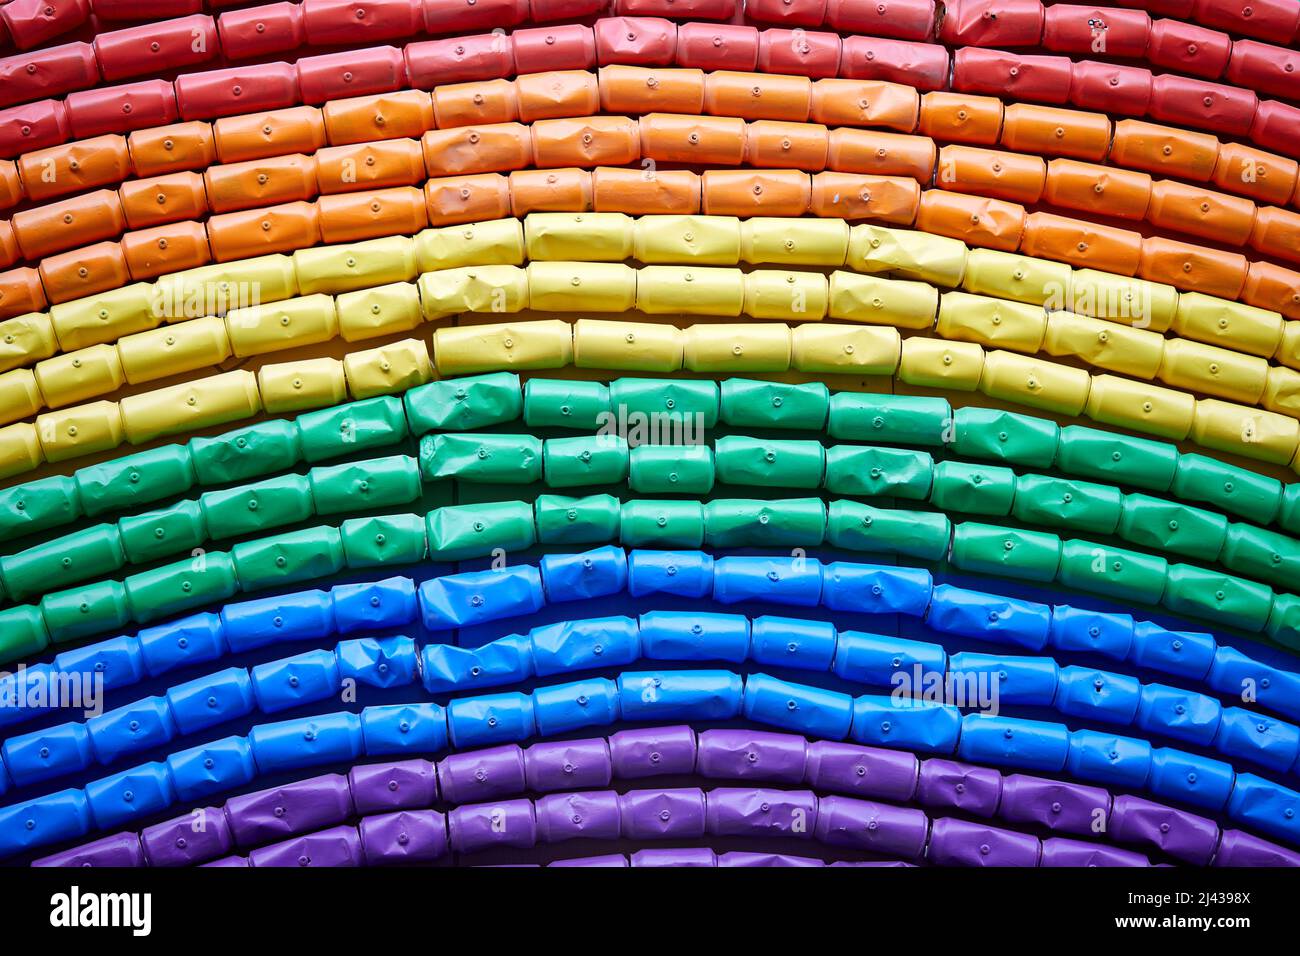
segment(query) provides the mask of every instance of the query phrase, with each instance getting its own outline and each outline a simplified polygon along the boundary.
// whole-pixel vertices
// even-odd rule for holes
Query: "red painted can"
[[[601,65],[616,64],[641,65],[668,65],[674,62],[676,46],[676,26],[669,20],[644,17],[614,17],[599,20],[594,27],[598,61]]]
[[[90,0],[11,0],[0,8],[0,15],[16,47],[21,50],[31,49],[72,30],[86,22],[90,15]],[[161,16],[170,16],[171,12],[164,12]]]
[[[676,60],[679,66],[710,71],[721,70],[751,72],[757,68],[759,49],[759,31],[753,27],[723,24],[687,23],[678,28]]]
[[[1093,61],[1081,61],[1073,65],[1069,102],[1080,108],[1128,116],[1145,116],[1152,100],[1152,76],[1149,70]]]
[[[1000,47],[1019,47],[1038,46],[1043,34],[1044,12],[1042,3],[1037,0],[948,0],[943,5],[938,38],[947,44]]]
[[[1177,20],[1161,19],[1153,24],[1146,56],[1153,65],[1195,76],[1211,79],[1221,76],[1226,68],[1233,45],[1227,34]]]
[[[36,99],[61,95],[68,92],[93,86],[99,80],[99,71],[93,47],[87,43],[69,43],[0,59],[0,108]]]
[[[303,58],[297,62],[298,80],[302,103],[321,104],[330,100],[398,90],[406,85],[405,61],[401,50],[390,46],[354,50]]]
[[[112,87],[103,87],[71,94],[65,101],[70,132],[72,138],[83,139],[106,133],[118,133],[164,125],[174,122],[178,116],[176,93],[172,83],[160,80],[146,80]]]
[[[1145,55],[1151,28],[1151,19],[1145,11],[1067,4],[1055,4],[1045,9],[1042,44],[1046,49],[1059,52],[1126,58],[1139,58]]]
[[[64,102],[48,99],[0,111],[0,158],[9,159],[24,153],[64,143],[69,137],[69,128]]]
[[[136,76],[166,74],[175,70],[215,59],[220,53],[215,21],[207,15],[194,15],[100,34],[95,38],[94,45],[103,79],[113,81]]]
[[[1251,127],[1259,99],[1253,91],[1191,78],[1165,74],[1154,77],[1150,113],[1155,120],[1235,136],[1246,135]]]
[[[420,42],[407,45],[405,49],[406,71],[409,84],[420,89],[432,89],[439,86],[464,82],[509,77],[513,72],[513,47],[505,34],[492,33]]]
[[[1249,40],[1242,40],[1233,44],[1226,70],[1226,79],[1234,85],[1250,88],[1260,93],[1296,98],[1300,89],[1300,52],[1295,50]]]
[[[910,40],[929,40],[934,32],[936,14],[934,0],[828,0],[825,19],[827,26],[846,33],[863,33],[871,36]]]
[[[511,36],[515,69],[521,74],[555,70],[588,69],[595,68],[597,61],[594,32],[591,28],[575,24],[565,24],[546,27],[517,30]]]
[[[935,44],[860,36],[851,36],[843,41],[841,61],[841,75],[846,78],[883,80],[907,84],[922,92],[946,89],[948,85],[949,59],[946,48]]]
[[[222,49],[228,59],[237,61],[282,53],[297,49],[306,43],[306,34],[303,18],[303,8],[300,3],[280,2],[240,10],[225,12],[218,17],[217,23]]]
[[[770,29],[760,33],[758,67],[761,72],[799,75],[816,79],[839,76],[841,62],[842,42],[838,34],[800,30]]]
[[[182,119],[208,119],[223,116],[278,109],[299,104],[300,98],[295,67],[287,63],[269,63],[183,75],[175,80],[176,100]]]
[[[1071,62],[1067,57],[1014,54],[995,50],[965,48],[955,52],[953,69],[953,89],[962,92],[972,92],[1040,103],[1063,104],[1069,99],[1071,80]]]
[[[360,45],[398,38],[408,38],[423,31],[424,13],[420,5],[409,0],[303,0],[303,20],[308,43],[312,46]]]
[[[529,5],[527,0],[423,0],[423,12],[426,31],[432,35],[459,33],[470,30],[514,27],[528,19]]]

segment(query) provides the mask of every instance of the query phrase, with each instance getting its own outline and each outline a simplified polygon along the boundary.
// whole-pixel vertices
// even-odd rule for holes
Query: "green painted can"
[[[1206,561],[1217,561],[1226,541],[1228,522],[1223,515],[1179,503],[1142,494],[1130,494],[1125,497],[1118,533],[1120,537],[1142,547],[1166,551]]]
[[[50,638],[41,610],[33,606],[22,606],[0,610],[0,664],[6,664],[33,656],[45,650],[50,645]]]
[[[419,466],[413,457],[399,455],[332,466],[322,466],[312,469],[307,476],[316,515],[351,513],[412,503],[420,498],[422,486]]]
[[[183,445],[167,445],[78,470],[74,475],[84,513],[92,517],[108,512],[142,505],[181,494],[195,485],[196,477],[189,448]]]
[[[126,577],[124,584],[136,621],[146,623],[224,601],[238,593],[240,585],[231,556],[220,551],[186,558],[163,567]]]
[[[88,636],[121,629],[131,619],[130,606],[123,583],[119,581],[102,581],[44,595],[39,605],[52,642],[57,645]]]
[[[611,414],[598,424],[606,432],[613,432],[627,438],[630,445],[653,443],[660,444],[698,442],[703,440],[702,430],[713,428],[718,420],[720,399],[718,383],[707,380],[687,380],[628,378],[615,379],[610,386]]]
[[[1232,523],[1228,527],[1224,546],[1220,558],[1223,565],[1234,572],[1258,581],[1266,582],[1285,591],[1295,590],[1300,579],[1300,543],[1292,536],[1246,524]]]
[[[1029,524],[1070,529],[1103,535],[1114,534],[1119,524],[1125,497],[1115,486],[1079,480],[1030,474],[1018,476],[1012,514],[1019,520]]]
[[[1053,464],[1057,450],[1059,426],[1049,420],[993,409],[969,406],[956,409],[953,418],[952,449],[958,456],[988,460],[999,460],[1030,467],[1047,468]]]
[[[401,399],[393,396],[382,396],[303,414],[296,421],[304,461],[312,463],[396,444],[408,437],[408,426]]]
[[[720,389],[720,421],[732,427],[791,429],[820,432],[825,427],[831,400],[828,389],[823,383],[789,384],[737,378],[723,380]]]
[[[884,447],[843,444],[831,446],[826,452],[825,488],[832,493],[868,496],[885,496],[924,501],[930,494],[934,465],[931,455],[926,452]]]
[[[931,561],[941,561],[947,557],[951,535],[951,523],[946,515],[936,512],[882,509],[856,502],[839,500],[831,502],[828,507],[827,541],[835,547],[881,554],[895,554]]]
[[[74,521],[84,513],[76,483],[70,476],[54,476],[0,490],[0,540],[8,540],[60,526]]]
[[[526,550],[536,544],[532,506],[525,502],[511,501],[439,508],[431,511],[427,517],[427,529],[430,557],[434,561],[448,561],[487,556],[499,549],[508,553]]]
[[[948,401],[941,398],[871,393],[837,392],[830,400],[828,431],[832,438],[856,441],[897,443],[942,448],[953,425],[953,411]]]
[[[779,547],[817,547],[824,541],[826,532],[826,506],[820,498],[800,498],[771,500],[735,499],[718,499],[704,504],[705,543],[714,547],[764,546]]]
[[[234,545],[231,553],[238,579],[245,591],[254,591],[273,586],[281,586],[328,577],[339,572],[345,565],[340,530],[333,527],[321,526]]]
[[[413,514],[396,514],[347,520],[339,527],[347,568],[356,569],[413,564],[425,560],[427,553],[425,516]]]
[[[520,378],[513,373],[500,372],[489,374],[436,381],[410,389],[404,396],[404,405],[411,432],[419,436],[431,431],[465,431],[516,421],[521,415],[523,405]]]
[[[174,505],[137,516],[121,519],[118,524],[124,553],[131,564],[144,564],[199,548],[208,538],[208,531],[201,507],[197,500],[184,500]]]
[[[224,490],[206,492],[198,498],[210,535],[216,540],[252,534],[301,522],[314,515],[314,505],[308,476],[291,473]]]
[[[1163,558],[1081,540],[1068,540],[1063,543],[1057,581],[1065,586],[1118,601],[1129,601],[1157,607],[1164,592],[1168,562]]]
[[[1171,488],[1178,465],[1179,453],[1174,445],[1124,434],[1108,432],[1083,426],[1070,426],[1062,428],[1056,464],[1059,469],[1071,474],[1107,481],[1116,484],[1164,492]]]
[[[1198,454],[1185,453],[1180,455],[1171,490],[1175,498],[1206,503],[1259,524],[1270,524],[1282,508],[1283,488],[1281,481]]]
[[[543,472],[543,446],[541,440],[531,435],[478,433],[439,433],[425,436],[420,442],[419,457],[419,473],[427,481],[450,478],[489,484],[528,484],[541,481]]]
[[[293,422],[276,419],[238,429],[213,438],[194,438],[189,444],[195,472],[200,486],[214,486],[238,482],[289,469],[302,460],[298,426]]]
[[[704,507],[699,501],[657,500],[642,500],[625,501],[620,508],[620,543],[627,547],[680,548],[698,549],[704,544]]]
[[[639,445],[630,449],[628,486],[634,493],[661,493],[706,494],[713,488],[715,473],[712,449],[707,444],[689,445]]]
[[[613,542],[619,539],[620,517],[620,503],[613,495],[596,495],[581,497],[542,495],[534,501],[534,510],[538,539],[540,544],[588,544]]]
[[[0,558],[0,571],[8,594],[16,600],[72,586],[78,582],[106,575],[121,568],[125,563],[120,532],[116,524],[100,524],[44,543],[19,553]]]
[[[630,452],[625,440],[616,436],[584,436],[548,439],[543,442],[543,469],[547,485],[556,488],[620,484],[628,479]]]
[[[524,385],[523,414],[525,423],[530,427],[560,427],[594,431],[611,409],[609,388],[602,383],[559,379],[534,378]]]
[[[1225,626],[1252,631],[1263,630],[1269,618],[1273,602],[1273,591],[1265,585],[1221,572],[1184,564],[1176,564],[1169,567],[1162,606],[1176,613],[1199,617]]]
[[[1017,490],[1017,477],[1011,469],[998,466],[947,460],[935,463],[929,498],[932,505],[941,511],[984,515],[1005,516],[1010,513]]]
[[[727,485],[773,487],[797,489],[815,489],[821,486],[825,470],[826,452],[820,442],[809,440],[779,440],[759,439],[742,436],[725,436],[715,440],[714,455],[718,482]]]
[[[960,570],[1040,582],[1049,582],[1055,579],[1061,555],[1061,541],[1056,535],[965,521],[954,526],[951,555],[951,563]]]

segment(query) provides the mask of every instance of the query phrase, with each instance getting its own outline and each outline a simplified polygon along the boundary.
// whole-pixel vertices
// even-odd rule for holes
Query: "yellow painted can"
[[[1047,327],[1047,315],[1041,306],[957,291],[951,291],[940,295],[938,316],[935,328],[940,336],[947,339],[976,342],[991,347],[998,347],[1031,353],[1039,352]]]
[[[558,369],[571,363],[572,357],[572,332],[569,323],[558,319],[439,328],[434,332],[434,355],[438,372],[445,376],[500,370]]]
[[[623,262],[633,256],[635,220],[626,214],[610,212],[593,213],[533,212],[524,218],[524,239],[527,258],[532,261],[581,260],[611,262]]]
[[[947,288],[959,288],[965,272],[969,250],[960,240],[915,231],[894,229],[872,225],[853,226],[845,265],[860,272],[924,281]]]
[[[573,261],[529,262],[526,268],[529,296],[529,307],[535,310],[557,312],[584,311],[621,313],[632,309],[636,303],[638,279],[636,270],[622,263]]]
[[[822,273],[764,269],[745,274],[743,278],[744,294],[743,312],[752,318],[797,321],[817,321],[826,317],[828,306],[828,281]]]
[[[59,344],[55,337],[53,325],[48,315],[44,313],[28,313],[0,323],[0,373],[50,357],[58,350]]]
[[[914,336],[903,340],[898,374],[901,381],[907,384],[922,387],[971,392],[978,390],[985,359],[984,349],[976,343],[955,342],[942,339]]]
[[[464,312],[516,313],[527,307],[528,299],[527,275],[522,267],[509,265],[478,265],[424,273],[417,281],[423,314],[427,322]]]
[[[961,289],[971,293],[987,295],[1019,302],[1045,306],[1053,310],[1068,308],[1073,299],[1073,269],[1066,264],[990,249],[974,249],[970,251]]]
[[[633,257],[642,263],[653,264],[686,263],[704,265],[734,265],[739,263],[741,226],[739,218],[726,216],[688,215],[644,216],[636,221],[633,240]]]
[[[341,404],[348,399],[347,380],[342,361],[330,358],[321,358],[303,361],[266,365],[257,374],[265,411],[271,415]]]
[[[404,236],[391,236],[358,242],[327,245],[294,251],[293,258],[300,294],[320,293],[334,294],[394,282],[410,282],[418,273],[414,239]]]
[[[1252,405],[1259,402],[1263,394],[1269,365],[1267,360],[1185,339],[1168,339],[1165,343],[1162,363],[1158,375],[1159,379],[1172,386]]]
[[[202,429],[250,417],[261,411],[261,403],[255,375],[251,371],[239,370],[194,380],[186,383],[128,397],[121,401],[121,418],[127,442],[138,444],[173,435],[189,434]]]
[[[1067,415],[1078,416],[1087,404],[1091,376],[1084,370],[1001,350],[992,350],[986,354],[979,386],[980,391],[993,398]]]
[[[1214,399],[1199,399],[1196,405],[1191,433],[1192,440],[1208,448],[1234,453],[1253,459],[1282,464],[1290,463],[1300,443],[1300,423],[1294,418],[1265,410]]]
[[[1052,312],[1047,315],[1047,327],[1041,349],[1050,355],[1076,357],[1096,367],[1118,372],[1149,380],[1157,375],[1163,356],[1165,338],[1157,333],[1069,312]]]
[[[473,265],[522,265],[525,260],[524,229],[518,219],[508,218],[482,222],[426,229],[416,235],[414,241],[417,268],[419,272],[450,269]]]
[[[1146,381],[1137,381],[1104,374],[1093,376],[1086,409],[1087,416],[1095,421],[1178,441],[1185,439],[1191,430],[1195,407],[1195,397],[1187,393],[1158,386]]]
[[[352,342],[409,331],[418,327],[423,321],[420,296],[415,283],[403,281],[339,294],[335,301],[340,334],[345,341]]]
[[[316,293],[281,301],[233,310],[226,314],[225,320],[234,355],[241,358],[330,341],[339,335],[339,324],[334,296]]]
[[[207,317],[126,337],[117,346],[124,374],[129,383],[138,384],[217,365],[231,356],[231,347],[224,318]]]
[[[53,410],[117,391],[126,382],[118,347],[113,345],[101,344],[55,356],[36,365],[34,370],[36,382],[46,405]],[[0,407],[5,407],[5,403],[0,401]]]
[[[671,372],[682,369],[685,333],[671,325],[656,323],[638,323],[584,318],[576,321],[572,327],[574,364],[578,367],[651,372]]]
[[[927,330],[933,328],[939,304],[939,292],[931,283],[886,278],[838,269],[830,275],[828,312],[829,318],[875,325],[888,325],[900,328]]]
[[[45,460],[54,463],[116,448],[121,445],[126,436],[123,412],[116,402],[98,401],[44,414],[36,418],[36,429]]]
[[[837,373],[871,375],[892,375],[899,366],[900,338],[898,331],[892,327],[822,323],[811,323],[795,327],[792,332],[792,352],[791,367],[799,371],[817,373]]]
[[[0,479],[5,479],[34,470],[45,460],[37,432],[37,428],[31,424],[23,423],[0,428]]]
[[[637,281],[636,309],[651,314],[706,315],[724,317],[737,317],[742,313],[744,304],[744,275],[739,269],[689,266],[646,266],[639,270]]]
[[[343,360],[349,391],[355,400],[381,395],[398,393],[433,380],[434,372],[427,344],[420,339],[407,339],[372,349],[349,353]]]
[[[839,219],[755,217],[741,222],[741,260],[750,264],[799,265],[834,267],[843,267],[848,253],[850,228],[844,220]]]
[[[1285,319],[1277,312],[1196,292],[1179,293],[1172,329],[1180,336],[1263,357],[1273,356],[1281,345]]]
[[[772,372],[789,370],[792,360],[792,335],[790,327],[784,324],[721,323],[695,325],[684,330],[684,343],[683,364],[686,369],[699,372]]]

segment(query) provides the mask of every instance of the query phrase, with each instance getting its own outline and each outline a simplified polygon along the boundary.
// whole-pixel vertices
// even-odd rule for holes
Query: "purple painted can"
[[[1088,835],[1099,832],[1098,826],[1105,827],[1110,815],[1111,799],[1109,792],[1102,788],[1020,774],[1011,774],[1004,777],[999,817],[1010,822],[1039,824],[1055,831]]]
[[[1300,867],[1300,853],[1276,845],[1253,835],[1237,830],[1224,830],[1222,835],[1217,853],[1212,863],[1214,867],[1277,866]]]
[[[533,745],[524,751],[525,778],[528,790],[535,792],[562,790],[599,788],[608,786],[612,778],[612,764],[608,742],[603,737],[583,740],[544,742]]]
[[[223,808],[209,806],[147,828],[139,835],[148,865],[156,867],[175,867],[190,866],[214,860],[229,854],[235,842]]]
[[[374,815],[361,819],[358,829],[365,859],[369,865],[435,862],[449,854],[446,818],[444,814],[431,810],[404,810],[391,813]]]
[[[589,791],[547,795],[537,800],[535,806],[538,840],[545,843],[557,843],[572,839],[584,838],[617,840],[621,831],[621,818],[619,796],[613,791]]]
[[[633,779],[655,776],[689,774],[694,771],[696,756],[696,734],[689,726],[670,726],[616,732],[609,740],[614,778]]]
[[[697,770],[702,776],[729,779],[759,779],[795,783],[803,781],[807,762],[807,743],[804,738],[793,735],[745,730],[718,729],[701,732],[698,736]]]
[[[251,865],[249,859],[245,857],[235,855],[224,857],[214,861],[202,864],[200,868],[216,868],[247,867]]]
[[[911,800],[916,789],[919,772],[919,761],[914,754],[831,741],[815,741],[807,747],[806,781],[816,789],[900,802]]]
[[[236,844],[250,846],[320,829],[343,822],[351,816],[353,811],[350,788],[344,776],[332,773],[232,798],[226,803],[226,813]]]
[[[960,810],[975,816],[990,818],[995,815],[1002,795],[1002,774],[996,770],[943,759],[928,759],[921,762],[916,798],[923,806]]]
[[[869,867],[892,868],[915,868],[915,864],[909,862],[893,860],[895,861],[837,861],[827,864],[832,867]]]
[[[1145,844],[1157,847],[1173,858],[1200,866],[1206,866],[1213,857],[1219,841],[1219,827],[1211,820],[1130,795],[1121,795],[1114,798],[1109,831],[1112,838],[1120,842]]]
[[[705,801],[703,791],[697,788],[631,791],[619,797],[623,836],[630,839],[699,838],[705,834]]]
[[[1149,860],[1141,854],[1107,845],[1091,843],[1060,837],[1052,837],[1042,841],[1042,851],[1040,861],[1041,867],[1147,867],[1151,865]]]
[[[548,864],[549,867],[572,868],[592,867],[597,868],[626,868],[630,865],[627,857],[622,855],[607,855],[558,860]]]
[[[526,787],[523,749],[512,744],[471,751],[450,754],[437,762],[437,773],[440,793],[444,802],[456,804],[482,802],[499,796],[523,793]]]
[[[651,848],[638,851],[631,855],[630,861],[631,867],[715,867],[718,859],[712,850],[704,848],[664,849]]]
[[[402,809],[431,807],[438,799],[436,768],[432,762],[420,758],[389,763],[355,766],[349,774],[350,787],[356,812],[365,815]]]
[[[363,859],[361,844],[357,826],[339,826],[333,828],[301,836],[262,848],[253,850],[249,854],[249,865],[256,867],[356,867],[362,865]]]
[[[810,839],[816,828],[818,801],[812,791],[790,791],[748,788],[717,788],[706,793],[706,830],[711,834],[727,836],[738,835],[756,835]]]
[[[923,811],[839,796],[820,798],[816,831],[817,838],[824,843],[871,851],[886,856],[916,859],[924,852],[929,829],[929,820]]]
[[[819,859],[781,854],[776,854],[736,851],[717,855],[717,867],[770,867],[774,868],[789,867],[822,867],[826,864]]]
[[[33,861],[32,866],[39,867],[144,867],[146,863],[139,836],[134,833],[119,833],[93,842]]]
[[[940,818],[933,821],[927,859],[934,864],[944,866],[1020,867],[1036,867],[1039,862],[1041,843],[1035,836],[953,818]]]
[[[448,815],[448,827],[451,847],[454,852],[470,853],[495,847],[533,847],[537,841],[534,805],[530,800],[519,799],[456,807]]]

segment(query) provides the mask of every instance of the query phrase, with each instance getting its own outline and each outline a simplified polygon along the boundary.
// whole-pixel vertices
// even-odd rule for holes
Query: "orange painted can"
[[[746,130],[745,153],[744,160],[747,165],[764,168],[795,168],[812,172],[820,171],[826,168],[828,153],[828,129],[818,124],[762,120],[748,124]]]
[[[509,177],[511,212],[517,218],[536,211],[587,211],[592,209],[592,177],[589,171],[573,168],[566,169],[528,170],[512,172]]]
[[[637,119],[621,116],[601,116],[597,115],[537,121],[532,128],[532,161],[539,167],[577,166],[583,168],[592,168],[598,165],[626,165],[640,159],[640,128]]]
[[[1161,237],[1144,238],[1142,255],[1138,275],[1142,278],[1175,286],[1181,290],[1201,292],[1235,300],[1245,284],[1248,262],[1243,255],[1225,252]]]
[[[1046,178],[1046,163],[1040,157],[964,146],[945,146],[940,149],[935,183],[942,189],[968,193],[1030,205],[1037,203],[1042,195]]]
[[[922,193],[916,218],[916,228],[922,231],[963,240],[970,245],[1004,251],[1018,250],[1025,223],[1026,215],[1023,206],[1002,200],[972,196],[935,189],[929,189]]]
[[[152,279],[162,275],[204,265],[212,261],[205,225],[197,222],[181,222],[128,233],[120,241],[132,281]]]
[[[1300,319],[1300,273],[1270,262],[1254,260],[1248,267],[1247,278],[1241,294],[1244,302],[1257,307],[1274,310],[1291,319]]]
[[[1129,119],[1115,123],[1114,138],[1110,153],[1111,161],[1125,167],[1202,182],[1210,180],[1218,156],[1219,144],[1218,138],[1210,134],[1175,128]]]
[[[519,107],[515,82],[503,79],[454,84],[437,88],[432,95],[433,122],[428,128],[449,128],[473,124],[509,122],[519,120]]]
[[[754,171],[748,170],[709,170],[702,175],[702,208],[704,213],[711,215],[793,217],[804,215],[809,209],[811,201],[811,176],[800,171],[788,170]]]
[[[321,241],[318,209],[314,203],[296,202],[288,204],[211,216],[207,224],[209,242],[214,262],[225,262],[274,253],[281,253],[311,246]]]
[[[909,225],[915,220],[922,192],[919,184],[914,180],[903,177],[888,177],[836,172],[821,172],[812,176],[810,211],[816,216],[857,221],[861,220],[900,225]]]
[[[416,187],[395,187],[382,190],[321,196],[317,202],[321,240],[326,243],[350,242],[383,236],[413,234],[429,224],[422,190]]]
[[[909,134],[916,129],[920,113],[921,98],[914,88],[900,84],[873,80],[826,78],[813,82],[810,117],[813,121],[831,126],[846,126],[890,129]]]
[[[525,123],[543,119],[592,115],[600,112],[600,92],[596,76],[586,71],[557,71],[520,76],[515,82],[519,119]]]
[[[211,122],[192,121],[168,126],[134,131],[127,137],[128,148],[136,176],[150,177],[188,170],[205,169],[217,160],[216,142]]]
[[[655,113],[640,118],[641,156],[656,161],[702,166],[716,165],[737,166],[743,162],[746,133],[743,119],[705,116],[681,116],[670,114]]]
[[[413,138],[434,127],[433,101],[427,92],[416,90],[401,91],[332,101],[325,104],[322,111],[328,142],[334,146],[394,138]]]
[[[23,267],[0,273],[0,318],[7,318],[44,309],[47,304],[47,298],[37,268]]]
[[[34,207],[15,214],[11,220],[17,241],[25,258],[33,260],[119,235],[126,227],[120,198],[115,190],[103,189],[57,202]]]
[[[213,166],[203,175],[209,207],[215,214],[262,206],[313,199],[317,193],[316,158],[299,153],[240,163]]]
[[[531,128],[519,123],[502,123],[427,131],[420,139],[424,165],[429,176],[437,177],[488,172],[506,172],[527,167],[532,160],[532,141]]]
[[[11,222],[6,220],[0,220],[0,268],[8,268],[21,258],[21,254]]]
[[[765,119],[806,122],[811,114],[812,92],[812,81],[805,77],[772,74],[719,71],[707,75],[705,79],[704,112],[716,116],[743,117],[750,120]]]
[[[593,204],[596,211],[641,214],[651,212],[669,214],[696,214],[701,209],[701,177],[693,172],[682,170],[659,170],[600,167],[592,172]]]
[[[300,106],[264,113],[224,117],[214,123],[214,132],[217,154],[222,163],[232,163],[291,153],[313,153],[327,142],[322,111],[316,107]]]
[[[1249,196],[1257,202],[1281,205],[1290,204],[1300,178],[1300,165],[1294,160],[1237,143],[1225,143],[1220,146],[1211,179],[1217,186],[1230,192]]]
[[[1249,236],[1249,246],[1261,253],[1295,263],[1300,263],[1300,213],[1275,207],[1265,207],[1259,209]]]
[[[22,188],[28,199],[42,201],[61,195],[121,182],[134,172],[126,138],[119,135],[105,135],[25,154],[17,159],[17,170],[22,178]],[[0,186],[0,195],[7,190]],[[0,208],[5,205],[0,198]]]
[[[1102,166],[1066,159],[1056,159],[1048,162],[1043,202],[1066,208],[1090,211],[1104,208],[1111,217],[1139,220],[1144,218],[1149,204],[1152,186],[1151,177],[1145,173],[1108,166]]]
[[[892,176],[908,176],[927,185],[933,177],[937,156],[935,142],[928,137],[867,130],[840,128],[829,131],[827,167],[836,171]]]
[[[1243,246],[1250,239],[1256,216],[1256,206],[1251,200],[1169,180],[1154,181],[1146,218],[1159,229],[1180,232],[1230,245]]]
[[[1104,114],[1019,103],[1006,106],[1001,137],[1002,146],[1014,151],[1100,162],[1107,157],[1111,143],[1112,125],[1110,119]]]
[[[1079,268],[1087,268],[1129,276],[1135,275],[1139,267],[1142,249],[1142,235],[1137,232],[1040,212],[1027,215],[1020,247],[1020,252],[1033,257],[1062,261]]]
[[[17,163],[10,160],[0,161],[0,209],[6,209],[18,204],[24,196],[24,185],[19,175]]]
[[[69,301],[126,285],[130,278],[120,243],[114,241],[98,243],[44,259],[39,268],[41,282],[51,304]]]
[[[429,225],[438,226],[502,218],[510,214],[510,188],[508,178],[498,173],[429,179],[423,189]]]
[[[654,68],[620,65],[602,66],[599,71],[599,95],[601,111],[608,113],[636,115],[652,112],[667,112],[698,116],[703,112],[704,104],[705,74],[701,70],[689,69]]]
[[[991,146],[999,142],[1004,119],[1004,105],[998,97],[942,91],[932,91],[921,95],[918,132],[942,141]]]
[[[326,147],[316,153],[317,189],[324,194],[421,184],[427,175],[423,151],[419,140],[401,139]]]
[[[122,184],[118,191],[128,226],[133,229],[143,229],[167,223],[206,216],[209,210],[204,176],[196,172],[184,171],[146,179],[129,181]]]

